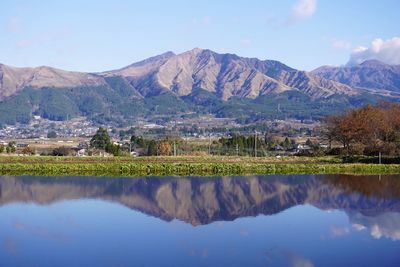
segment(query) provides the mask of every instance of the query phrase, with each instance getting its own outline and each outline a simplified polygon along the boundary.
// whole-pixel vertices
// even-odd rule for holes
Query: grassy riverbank
[[[175,175],[179,176],[194,175],[223,175],[280,174],[323,174],[346,173],[374,174],[387,173],[400,173],[400,164],[380,164],[344,163],[342,159],[338,157],[295,157],[273,158],[229,157],[144,157],[137,158],[117,157],[104,158],[100,157],[88,157],[84,158],[70,157],[0,157],[0,175],[21,175],[60,176],[64,175],[119,176]]]

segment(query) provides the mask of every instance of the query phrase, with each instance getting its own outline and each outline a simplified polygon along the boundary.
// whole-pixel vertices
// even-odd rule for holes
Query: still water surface
[[[190,178],[175,177],[161,178],[35,177],[0,177],[0,266],[12,267],[17,266],[41,267],[54,266],[211,266],[283,266],[302,267],[325,266],[400,266],[400,176],[337,176],[295,175],[290,176],[277,176]]]

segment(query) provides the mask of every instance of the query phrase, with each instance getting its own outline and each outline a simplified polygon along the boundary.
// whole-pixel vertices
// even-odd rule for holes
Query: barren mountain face
[[[299,90],[314,98],[326,97],[336,94],[354,95],[357,91],[348,86],[316,76],[310,73],[295,70],[275,61],[263,61],[256,59],[243,58],[230,54],[218,54],[209,50],[196,48],[190,51],[177,55],[169,53],[135,64],[119,70],[103,73],[108,76],[120,76],[129,77],[137,89],[143,84],[143,76],[151,80],[150,84],[164,90],[173,92],[180,96],[188,95],[197,87],[216,94],[225,101],[233,96],[248,98],[254,98],[271,93],[279,93],[290,90]],[[149,89],[141,91],[152,93]]]
[[[366,62],[358,66],[341,68],[322,67],[312,72],[301,71],[289,67],[278,61],[239,57],[233,54],[221,54],[205,49],[197,48],[177,55],[169,52],[135,63],[120,69],[95,74],[65,71],[48,67],[28,68],[16,68],[0,64],[0,124],[28,123],[34,114],[53,120],[62,120],[78,116],[105,118],[111,123],[117,119],[124,122],[140,117],[164,116],[168,119],[185,114],[212,114],[218,117],[228,117],[243,121],[290,118],[298,119],[319,118],[348,109],[379,101],[397,101],[400,97],[400,67],[387,65],[374,61]]]
[[[10,96],[14,95],[26,87],[39,88],[47,87],[62,88],[68,88],[82,86],[97,86],[105,83],[103,78],[95,75],[84,73],[64,71],[48,67],[26,68],[17,68],[4,65],[0,65],[0,100]]]
[[[267,60],[263,61],[253,58],[244,58],[231,54],[219,54],[209,50],[197,48],[175,56],[171,51],[133,64],[118,70],[108,71],[97,74],[64,71],[48,67],[28,68],[17,68],[4,65],[0,65],[0,100],[14,95],[26,87],[41,88],[45,87],[68,88],[83,86],[97,86],[106,84],[103,77],[125,77],[142,96],[155,95],[165,92],[171,92],[179,96],[187,96],[196,89],[202,89],[215,94],[224,101],[234,96],[242,98],[254,98],[272,93],[281,93],[286,91],[295,90],[302,92],[314,99],[325,98],[335,95],[346,95],[351,96],[361,93],[360,88],[381,89],[400,92],[400,66],[393,66],[372,60],[353,67],[334,67],[324,66],[310,72],[295,70],[277,61]]]
[[[281,93],[286,91],[295,90],[302,92],[314,99],[325,98],[335,95],[355,95],[361,92],[351,87],[381,88],[392,90],[400,90],[400,67],[387,65],[375,62],[367,62],[359,66],[348,68],[342,68],[322,67],[312,72],[299,71],[291,68],[277,61],[267,60],[263,61],[253,58],[244,58],[231,54],[219,54],[209,50],[197,48],[178,55],[169,52],[133,64],[118,70],[102,72],[97,75],[86,73],[70,72],[47,67],[29,68],[18,68],[0,65],[0,100],[13,95],[26,87],[40,88],[45,87],[70,88],[81,86],[96,86],[105,84],[103,77],[125,77],[142,96],[155,95],[165,92],[171,92],[179,96],[187,96],[196,89],[202,89],[215,94],[224,101],[234,96],[242,98],[254,98],[272,93]]]
[[[395,92],[400,92],[400,65],[388,65],[382,62],[375,60],[370,60],[355,66],[335,67],[323,66],[313,71],[312,73],[318,76],[328,79],[337,81],[346,84],[355,88],[382,89]]]

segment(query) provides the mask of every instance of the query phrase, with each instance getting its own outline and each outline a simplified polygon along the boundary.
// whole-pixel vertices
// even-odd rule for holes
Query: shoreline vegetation
[[[327,156],[321,157],[297,157],[293,156],[277,158],[273,157],[231,157],[211,156],[191,157],[187,156],[169,157],[141,157],[135,158],[127,157],[45,157],[23,156],[25,157],[0,157],[0,175],[54,176],[172,176],[218,176],[225,175],[229,176],[240,175],[298,174],[400,174],[400,164],[377,164],[374,158],[359,157],[355,158]],[[390,161],[381,161],[385,163],[397,163],[397,159]]]

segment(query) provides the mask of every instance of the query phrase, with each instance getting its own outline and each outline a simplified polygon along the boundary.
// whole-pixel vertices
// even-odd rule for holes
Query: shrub
[[[72,149],[71,149],[67,147],[63,146],[61,147],[55,148],[52,153],[53,156],[70,156],[74,154]]]
[[[25,147],[21,152],[22,154],[27,155],[33,155],[35,154],[34,150],[30,147]]]
[[[54,131],[50,131],[49,133],[48,131],[47,138],[57,138],[57,133]]]
[[[164,141],[159,144],[159,152],[161,156],[167,156],[171,155],[172,149],[170,144],[169,143],[169,142]]]
[[[121,154],[121,149],[119,145],[115,145],[110,143],[108,143],[105,148],[105,150],[106,152],[114,155],[115,156],[120,156]]]
[[[16,142],[14,141],[10,141],[12,142],[9,142],[6,148],[6,152],[9,153],[14,153],[16,150]]]

